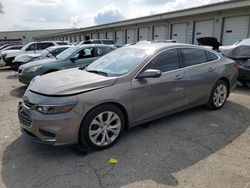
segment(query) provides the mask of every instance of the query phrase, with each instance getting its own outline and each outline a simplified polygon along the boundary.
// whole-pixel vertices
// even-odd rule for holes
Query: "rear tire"
[[[124,131],[125,123],[125,119],[123,114],[121,110],[117,107],[113,105],[109,104],[105,104],[97,107],[92,110],[87,114],[82,123],[80,130],[80,141],[89,148],[93,150],[100,150],[105,149],[112,146],[117,142]]]
[[[226,82],[222,80],[218,80],[215,84],[210,95],[209,101],[208,102],[206,106],[210,109],[213,110],[217,110],[223,107],[227,99],[229,92],[228,86]]]

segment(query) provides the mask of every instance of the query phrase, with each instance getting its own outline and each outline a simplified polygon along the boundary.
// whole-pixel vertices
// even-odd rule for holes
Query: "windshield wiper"
[[[87,64],[88,65],[83,65],[79,67],[79,70],[83,70],[87,68],[86,67],[89,65]]]
[[[106,76],[108,76],[108,73],[102,71],[94,70],[85,70],[88,72],[94,73]]]

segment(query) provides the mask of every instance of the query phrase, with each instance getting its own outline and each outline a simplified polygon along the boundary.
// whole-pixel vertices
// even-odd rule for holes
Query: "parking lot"
[[[19,130],[16,108],[24,93],[26,87],[19,82],[15,73],[6,67],[0,67],[0,168],[1,172],[0,187],[14,188],[43,187],[88,187],[92,188],[105,187],[180,187],[237,187],[250,188],[250,88],[238,88],[233,92],[224,108],[218,111],[210,111],[202,107],[196,108],[152,122],[147,125],[136,127],[127,132],[115,146],[109,149],[97,152],[82,153],[71,147],[53,147],[29,142],[24,139]],[[110,158],[118,159],[118,164],[112,165],[108,163]]]

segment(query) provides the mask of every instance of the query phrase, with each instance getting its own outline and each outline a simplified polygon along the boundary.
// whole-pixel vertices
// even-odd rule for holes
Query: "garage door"
[[[107,32],[107,39],[113,39],[113,32]]]
[[[136,30],[134,29],[129,29],[128,28],[127,33],[126,40],[127,38],[126,42],[127,44],[134,43],[135,43],[136,39]]]
[[[153,37],[154,35],[154,40],[165,40],[167,35],[167,27],[165,26],[154,26],[154,33]]]
[[[99,39],[105,39],[104,33],[102,32],[100,32],[99,35]]]
[[[223,45],[230,45],[241,39],[246,38],[248,37],[249,21],[249,16],[241,16],[239,17],[233,17],[225,18],[224,21],[223,36],[222,41]]]
[[[116,43],[119,45],[123,45],[123,31],[116,31]]]
[[[179,42],[184,43],[186,42],[187,34],[187,23],[181,23],[179,24],[173,24],[172,27],[172,33],[171,38],[177,40]]]
[[[211,37],[213,36],[214,22],[213,20],[208,20],[204,21],[199,21],[195,22],[195,26],[194,39],[194,44],[198,44],[197,39],[197,38],[206,37]]]
[[[149,28],[147,27],[143,28],[139,28],[139,40],[149,40]]]
[[[96,33],[92,33],[92,39],[98,39],[98,34]]]

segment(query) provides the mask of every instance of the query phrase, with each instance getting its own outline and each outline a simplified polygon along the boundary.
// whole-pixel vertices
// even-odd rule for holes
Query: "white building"
[[[141,40],[154,40],[175,39],[180,42],[189,43],[196,43],[196,39],[200,37],[215,37],[224,45],[231,44],[242,38],[246,38],[250,36],[250,0],[236,0],[234,1],[230,1],[203,6],[182,10],[133,19],[101,25],[57,33],[35,37],[35,40],[67,40],[74,42],[88,39],[89,38],[95,39],[100,38],[106,38],[115,40],[117,43],[122,45],[128,43],[132,43]]]
[[[0,42],[2,43],[7,42],[11,41],[9,42],[15,41],[21,43],[28,43],[34,41],[34,37],[56,33],[60,32],[69,31],[69,29],[55,29],[53,30],[35,30],[17,31],[6,31],[0,32]]]

